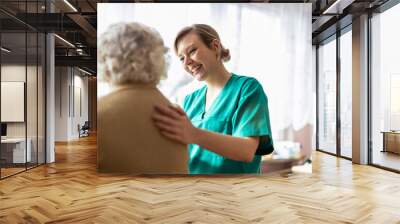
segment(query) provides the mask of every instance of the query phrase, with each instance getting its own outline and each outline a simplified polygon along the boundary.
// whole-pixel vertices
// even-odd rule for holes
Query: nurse
[[[182,63],[184,69],[197,80],[205,82],[203,87],[186,96],[183,105],[183,109],[175,106],[161,107],[156,107],[152,117],[161,134],[173,140],[189,145],[189,170],[191,174],[241,174],[250,173],[255,174],[261,172],[261,156],[273,152],[273,144],[271,131],[267,97],[260,83],[254,78],[243,76],[227,71],[223,63],[230,59],[230,53],[221,43],[219,35],[211,26],[203,24],[195,24],[181,30],[176,37],[174,44],[175,52]]]

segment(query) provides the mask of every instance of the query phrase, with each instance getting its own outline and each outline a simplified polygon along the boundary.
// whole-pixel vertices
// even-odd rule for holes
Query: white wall
[[[69,116],[68,111],[68,102],[69,98],[68,93],[68,87],[69,83],[68,68],[66,67],[56,67],[55,70],[55,127],[55,141],[67,141],[68,139],[67,134],[68,132],[67,127],[68,129],[67,121]]]
[[[88,119],[88,78],[77,69],[70,67],[56,67],[55,101],[55,118],[56,122],[55,141],[67,141],[79,138],[78,128],[78,124],[83,125]]]

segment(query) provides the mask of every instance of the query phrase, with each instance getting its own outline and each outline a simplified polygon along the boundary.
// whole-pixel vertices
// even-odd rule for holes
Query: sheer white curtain
[[[191,76],[185,73],[178,59],[173,53],[173,41],[178,31],[185,26],[195,23],[205,23],[214,27],[220,35],[223,45],[230,49],[232,58],[226,65],[228,70],[237,74],[255,77],[261,82],[268,97],[272,130],[275,139],[282,139],[279,133],[288,128],[298,130],[309,124],[314,124],[314,93],[312,69],[311,18],[311,4],[268,4],[264,3],[222,4],[195,4],[191,3],[151,4],[143,4],[106,3],[98,5],[98,36],[111,24],[120,21],[134,21],[143,23],[157,29],[164,39],[166,45],[170,47],[170,65],[167,79],[161,82],[159,88],[171,101],[180,103],[185,94],[205,84],[192,80]],[[99,96],[105,94],[108,90],[99,82]]]

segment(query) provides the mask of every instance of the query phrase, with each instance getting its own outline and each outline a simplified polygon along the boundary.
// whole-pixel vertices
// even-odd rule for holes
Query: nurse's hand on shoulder
[[[173,140],[180,142],[184,144],[189,144],[193,143],[196,135],[197,128],[194,127],[184,111],[178,106],[168,105],[170,106],[155,106],[155,109],[152,115],[152,118],[155,123],[156,127],[160,130],[161,134]]]

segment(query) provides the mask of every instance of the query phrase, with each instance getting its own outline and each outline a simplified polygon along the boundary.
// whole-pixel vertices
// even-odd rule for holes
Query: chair
[[[80,125],[78,125],[79,137],[79,138],[82,137],[87,137],[89,134],[90,124],[89,126],[89,121],[85,121],[84,125],[80,127]]]

